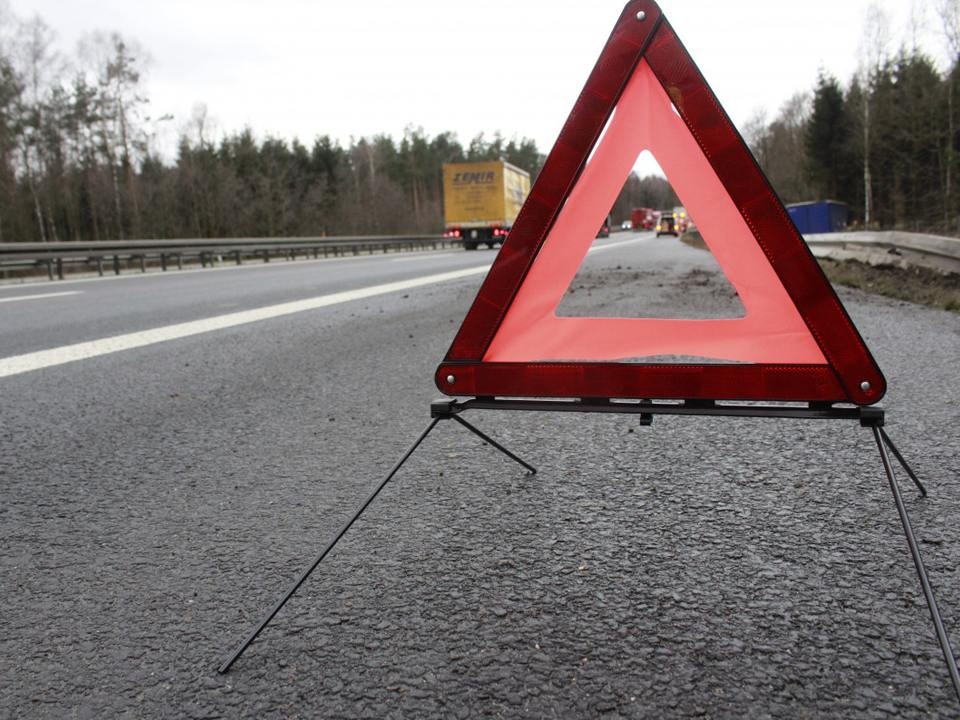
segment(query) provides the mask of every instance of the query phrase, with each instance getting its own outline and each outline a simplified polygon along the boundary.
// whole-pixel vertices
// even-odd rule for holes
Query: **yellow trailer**
[[[443,164],[445,236],[463,239],[466,250],[475,250],[481,243],[491,247],[505,239],[530,190],[530,174],[504,161]]]

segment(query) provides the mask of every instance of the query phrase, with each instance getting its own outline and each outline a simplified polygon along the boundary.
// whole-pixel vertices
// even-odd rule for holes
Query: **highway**
[[[427,424],[433,376],[494,255],[489,251],[443,251],[0,286],[0,522],[4,612],[0,645],[0,706],[12,717],[518,717],[956,717],[957,708],[871,435],[854,425],[785,421],[660,418],[648,429],[632,418],[487,413],[469,419],[541,470],[532,478],[461,429],[442,425],[229,675],[216,675],[217,665]],[[902,485],[954,646],[960,648],[960,316],[845,289],[840,295],[888,378],[888,431],[932,492],[924,501]],[[738,304],[708,255],[669,238],[615,234],[592,253],[564,306],[572,313],[724,316]]]

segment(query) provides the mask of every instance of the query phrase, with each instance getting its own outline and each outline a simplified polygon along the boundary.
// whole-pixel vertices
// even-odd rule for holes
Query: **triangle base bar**
[[[714,400],[688,400],[675,402],[633,401],[602,399],[558,400],[476,397],[464,400],[444,399],[435,401],[430,405],[431,422],[365,501],[283,596],[218,668],[219,673],[226,673],[291,598],[441,421],[451,419],[535,475],[537,470],[462,418],[461,414],[470,410],[503,410],[541,412],[611,413],[640,415],[640,425],[651,425],[655,415],[680,415],[693,416],[856,421],[872,431],[894,499],[907,542],[957,698],[960,703],[960,672],[919,548],[887,450],[891,452],[916,485],[922,496],[927,497],[926,490],[884,430],[885,412],[882,407],[838,407],[828,402],[817,402],[771,405],[725,402]]]
[[[435,383],[444,393],[454,396],[473,396],[581,398],[585,397],[729,400],[754,400],[768,402],[859,402],[848,397],[831,368],[825,365],[693,364],[584,363],[566,362],[518,363],[504,362],[447,362],[440,365],[435,375]]]

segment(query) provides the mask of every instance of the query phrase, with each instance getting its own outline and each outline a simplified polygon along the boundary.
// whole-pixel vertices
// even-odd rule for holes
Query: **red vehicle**
[[[656,224],[655,210],[649,208],[634,208],[631,213],[631,224],[634,231],[647,230],[653,229]]]
[[[599,238],[606,238],[610,236],[610,217],[608,216],[604,221],[596,237]]]

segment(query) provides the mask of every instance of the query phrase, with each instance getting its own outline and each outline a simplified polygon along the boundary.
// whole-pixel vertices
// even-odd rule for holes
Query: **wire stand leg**
[[[951,647],[949,637],[944,626],[929,579],[928,574],[922,560],[920,553],[898,485],[896,481],[880,428],[873,426],[873,432],[890,485],[908,544],[934,624],[936,632],[958,700],[960,702],[960,674],[955,656]]]
[[[264,617],[254,630],[250,633],[230,656],[218,669],[219,674],[226,673],[287,602],[297,591],[321,562],[379,494],[431,432],[442,418],[434,418],[415,442],[403,456],[387,476],[372,492],[366,500],[318,556],[302,573],[295,583]]]
[[[927,497],[927,490],[918,478],[883,428],[879,426],[878,430],[884,442],[892,452],[898,461],[907,473],[918,489],[923,497]]]
[[[453,415],[449,416],[490,445],[498,450],[528,470],[531,475],[537,474],[537,469],[523,460],[465,420],[458,415]]]

